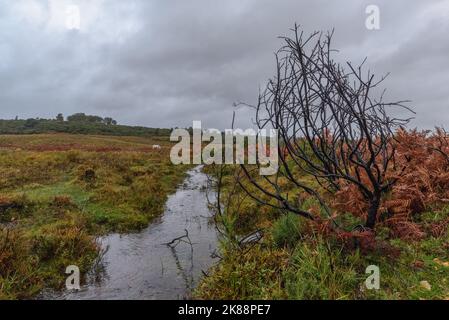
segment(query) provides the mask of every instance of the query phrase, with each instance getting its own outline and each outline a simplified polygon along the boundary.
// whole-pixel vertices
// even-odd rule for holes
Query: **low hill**
[[[103,135],[126,136],[169,136],[171,129],[152,128],[137,126],[130,126],[111,124],[100,122],[76,121],[65,121],[50,119],[28,119],[26,120],[0,120],[0,134],[26,134],[49,133],[53,133],[57,132],[61,133],[84,134]]]

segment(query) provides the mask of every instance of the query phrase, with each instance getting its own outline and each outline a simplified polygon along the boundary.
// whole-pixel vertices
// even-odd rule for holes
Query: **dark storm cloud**
[[[307,31],[335,29],[334,47],[339,49],[338,60],[359,62],[367,56],[369,67],[378,74],[392,72],[385,84],[390,99],[411,99],[418,114],[415,124],[425,127],[449,123],[449,92],[446,88],[449,81],[449,42],[446,37],[449,30],[449,1],[358,1],[239,0],[231,1],[191,0],[147,1],[89,0],[15,1],[0,0],[0,117],[52,117],[59,112],[70,114],[78,111],[116,117],[119,122],[152,126],[189,126],[193,120],[203,120],[206,127],[229,127],[232,115],[232,104],[237,101],[254,102],[259,89],[274,72],[273,52],[282,44],[276,36],[288,34],[288,30],[296,21]],[[70,31],[65,28],[65,10],[69,4],[78,5],[81,15],[81,31]],[[380,30],[370,31],[365,28],[365,9],[368,4],[377,4],[380,9]],[[243,119],[250,118],[249,111],[241,110],[238,115]],[[248,121],[242,121],[238,124],[247,127]]]

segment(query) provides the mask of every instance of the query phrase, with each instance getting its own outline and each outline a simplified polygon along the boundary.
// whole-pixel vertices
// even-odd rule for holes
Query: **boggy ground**
[[[96,236],[112,232],[130,232],[146,227],[151,220],[162,213],[167,197],[183,179],[187,167],[172,165],[169,158],[170,144],[167,137],[148,138],[140,137],[118,137],[59,134],[43,134],[39,135],[10,135],[0,136],[0,299],[31,298],[45,287],[60,288],[65,284],[65,268],[70,265],[79,265],[82,274],[90,268],[98,256],[99,248],[95,240]],[[153,144],[162,145],[161,150],[152,149]]]

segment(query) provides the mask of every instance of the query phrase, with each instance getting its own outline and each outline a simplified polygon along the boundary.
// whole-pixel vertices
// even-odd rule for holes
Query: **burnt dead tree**
[[[360,192],[367,205],[365,228],[374,229],[382,197],[397,180],[398,174],[393,176],[388,174],[391,170],[401,173],[406,168],[397,168],[395,132],[398,128],[405,125],[409,120],[390,116],[389,109],[394,107],[413,112],[405,105],[407,101],[383,102],[384,92],[378,87],[385,77],[375,80],[374,74],[369,71],[364,71],[364,61],[356,67],[350,61],[343,65],[333,60],[332,56],[335,51],[331,48],[332,32],[326,33],[316,32],[306,37],[295,25],[292,37],[282,37],[284,45],[276,54],[276,74],[259,95],[257,105],[252,106],[256,112],[255,122],[259,129],[273,128],[278,130],[279,172],[273,177],[263,177],[264,183],[253,174],[249,166],[242,164],[242,168],[252,185],[262,192],[263,197],[257,197],[257,201],[312,219],[318,218],[313,213],[303,210],[297,202],[291,201],[279,181],[279,177],[285,178],[295,186],[317,199],[330,217],[331,213],[323,194],[300,178],[305,174],[312,176],[322,188],[333,195],[344,186],[353,185]],[[255,197],[253,191],[250,196]]]

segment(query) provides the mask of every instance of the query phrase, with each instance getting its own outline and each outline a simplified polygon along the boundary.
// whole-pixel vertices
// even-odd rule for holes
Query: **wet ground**
[[[166,204],[165,213],[142,232],[124,235],[112,234],[99,239],[102,247],[105,252],[99,264],[90,274],[86,283],[79,292],[44,293],[44,299],[179,299],[188,298],[191,292],[203,274],[214,262],[213,254],[217,246],[217,234],[214,226],[210,223],[211,217],[206,194],[207,176],[201,172],[201,167],[196,167],[188,172],[188,176],[176,193],[170,196]],[[186,229],[189,237],[184,237],[170,246],[166,245],[174,239],[186,235]]]

